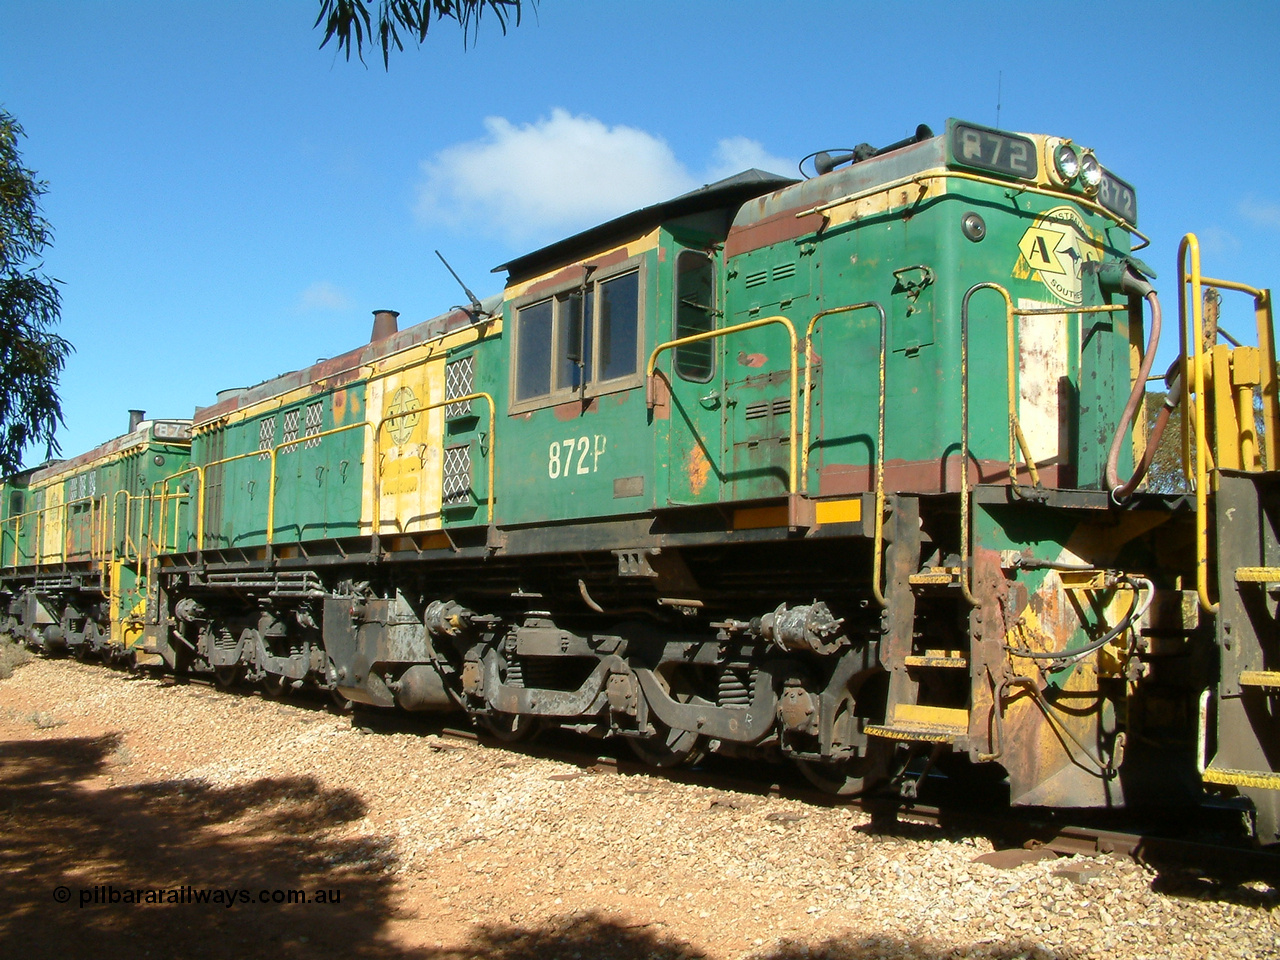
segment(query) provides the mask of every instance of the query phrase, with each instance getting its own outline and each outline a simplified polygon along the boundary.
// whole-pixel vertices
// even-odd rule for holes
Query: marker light
[[[1061,144],[1054,150],[1054,159],[1056,170],[1065,183],[1069,183],[1074,180],[1080,170],[1080,162],[1073,148],[1067,144]]]
[[[1102,177],[1102,170],[1095,156],[1091,153],[1085,153],[1080,165],[1081,179],[1086,188],[1091,191],[1095,190],[1099,187]]]

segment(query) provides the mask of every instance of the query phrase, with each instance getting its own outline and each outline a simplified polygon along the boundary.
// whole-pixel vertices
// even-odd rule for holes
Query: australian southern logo
[[[397,445],[402,445],[409,440],[420,419],[420,404],[412,389],[403,385],[395,393],[386,414],[387,425],[392,438]]]
[[[1102,260],[1102,236],[1086,224],[1075,209],[1061,205],[1039,216],[1023,235],[1018,244],[1020,255],[1015,271],[1016,276],[1039,278],[1057,298],[1071,305],[1080,305],[1082,301],[1082,267],[1086,261]]]

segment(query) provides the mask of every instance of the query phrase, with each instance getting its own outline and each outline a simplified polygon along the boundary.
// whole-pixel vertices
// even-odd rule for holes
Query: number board
[[[1026,180],[1035,180],[1038,172],[1036,149],[1034,143],[1027,138],[965,123],[954,123],[951,132],[951,145],[953,157],[956,162],[964,165]]]
[[[1116,177],[1104,168],[1097,197],[1099,203],[1131,225],[1137,226],[1137,207],[1135,190],[1131,185]]]

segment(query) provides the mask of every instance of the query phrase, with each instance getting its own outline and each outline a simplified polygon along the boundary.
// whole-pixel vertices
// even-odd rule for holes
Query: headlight
[[[1054,161],[1056,170],[1066,184],[1072,182],[1080,171],[1080,162],[1073,148],[1067,144],[1061,144],[1054,150]]]
[[[1080,165],[1081,179],[1087,190],[1093,191],[1099,187],[1102,177],[1102,170],[1095,156],[1091,153],[1085,153]]]

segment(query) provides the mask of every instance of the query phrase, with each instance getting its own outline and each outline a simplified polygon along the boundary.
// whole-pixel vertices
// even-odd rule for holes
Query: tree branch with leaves
[[[41,212],[40,201],[48,186],[22,165],[17,141],[25,135],[19,122],[0,108],[0,473],[8,474],[21,468],[23,451],[31,443],[44,443],[50,456],[58,451],[55,432],[63,420],[56,382],[73,347],[51,330],[60,318],[61,299],[56,280],[44,274],[43,252],[52,241],[52,228]]]
[[[523,6],[526,2],[536,8],[537,0],[380,0],[375,23],[367,0],[320,0],[320,9],[314,27],[324,24],[325,34],[320,46],[322,50],[332,39],[349,62],[353,50],[362,63],[365,43],[373,46],[375,39],[381,48],[385,69],[389,69],[389,58],[392,47],[399,51],[404,49],[402,35],[420,45],[426,38],[433,22],[452,18],[462,29],[464,46],[477,37],[481,18],[486,10],[491,11],[505,36],[509,23],[520,25]]]

